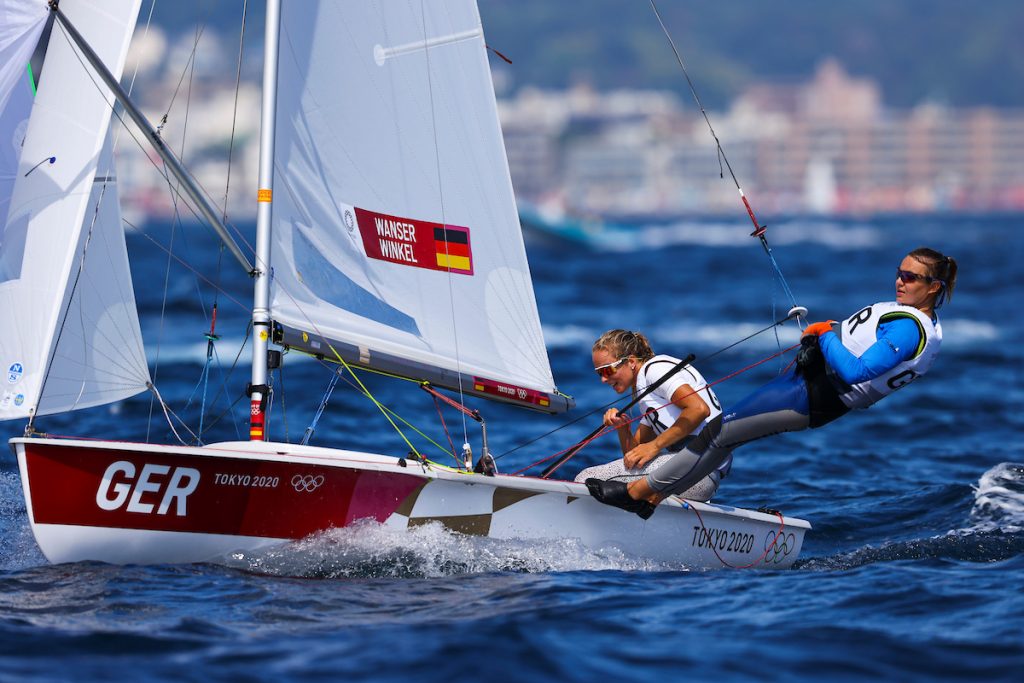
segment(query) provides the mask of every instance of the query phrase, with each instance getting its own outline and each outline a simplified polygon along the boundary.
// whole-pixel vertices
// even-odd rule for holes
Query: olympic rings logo
[[[298,492],[305,492],[310,493],[316,490],[324,483],[325,479],[324,475],[303,475],[297,474],[292,477],[291,482],[294,489]]]
[[[788,533],[777,533],[771,530],[767,535],[764,542],[764,546],[766,553],[764,562],[769,563],[780,563],[792,552],[796,549],[796,541],[795,536],[792,532]]]

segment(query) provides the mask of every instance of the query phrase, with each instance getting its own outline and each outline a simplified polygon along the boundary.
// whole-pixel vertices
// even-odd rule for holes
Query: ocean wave
[[[829,556],[798,560],[793,568],[802,570],[817,571],[849,570],[872,564],[911,560],[947,560],[985,563],[1006,560],[1024,554],[1024,534],[1008,532],[1000,529],[991,531],[955,530],[939,536],[887,543],[880,546],[866,546],[852,551]]]
[[[829,556],[798,561],[797,568],[809,570],[845,570],[876,563],[906,560],[941,559],[975,562],[992,562],[1005,560],[1024,554],[1024,464],[1002,463],[984,472],[974,490],[974,502],[965,526],[925,538],[895,541],[876,546],[870,545]]]
[[[983,474],[975,490],[975,502],[970,514],[971,530],[978,531],[1002,531],[1008,533],[1024,533],[1024,464],[1012,463],[1000,463]]]
[[[5,469],[0,472],[0,568],[8,570],[25,568],[45,564],[45,560],[35,543],[28,521],[27,512],[23,496],[21,480],[17,470],[11,471]]]
[[[160,344],[150,344],[146,346],[147,362],[152,368],[157,362],[161,364],[191,364],[202,365],[206,362],[208,346],[207,341],[171,342],[165,341]],[[230,365],[246,340],[242,337],[235,338],[221,338],[215,345],[215,363],[218,359],[221,365]],[[251,353],[247,353],[243,350],[240,361],[244,360],[248,364]]]
[[[594,247],[614,251],[640,251],[680,245],[747,248],[751,243],[750,239],[751,225],[743,222],[729,223],[701,222],[687,221],[665,225],[653,225],[637,227],[631,232],[624,229],[609,230],[600,241],[595,240]],[[816,244],[836,250],[851,250],[877,247],[884,242],[885,232],[878,227],[865,224],[855,225],[826,221],[801,220],[783,223],[770,227],[769,235],[772,244],[777,246],[807,244]]]
[[[370,521],[363,521],[346,528],[329,530],[296,542],[262,551],[233,554],[222,562],[232,568],[265,575],[311,578],[432,578],[470,574],[497,572],[540,573],[545,572],[615,570],[632,571],[678,571],[686,568],[680,565],[668,565],[629,557],[616,550],[594,551],[586,548],[576,539],[542,540],[511,540],[463,535],[449,531],[437,522],[406,530],[395,529]]]
[[[997,341],[1000,337],[1000,330],[996,325],[988,321],[952,318],[948,319],[942,318],[943,336],[943,345],[957,347],[968,346],[983,341]]]
[[[689,344],[715,348],[724,347],[763,330],[772,321],[707,323],[696,320],[675,320],[665,325],[655,324],[645,331],[663,346],[677,346]],[[958,318],[942,319],[944,336],[943,345],[947,348],[960,348],[969,347],[979,342],[998,341],[1001,336],[999,328],[988,321]],[[577,325],[546,325],[542,326],[548,349],[583,348],[589,351],[590,345],[605,330]],[[743,343],[761,349],[777,348],[780,343],[785,347],[799,342],[801,330],[797,323],[788,323],[777,328],[778,341],[773,331],[768,330]],[[780,318],[787,312],[781,308],[778,313]]]
[[[577,325],[543,325],[542,329],[547,349],[563,349],[570,348],[575,349],[579,348],[588,351],[596,338],[604,331],[602,330],[595,333],[595,329]]]

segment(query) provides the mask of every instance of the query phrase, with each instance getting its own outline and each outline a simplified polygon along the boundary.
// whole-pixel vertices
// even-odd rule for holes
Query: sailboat
[[[19,152],[0,242],[0,299],[8,331],[0,340],[3,379],[0,419],[29,419],[26,435],[9,441],[18,461],[29,520],[38,545],[49,562],[168,563],[217,562],[233,553],[256,551],[362,522],[403,529],[436,523],[456,533],[507,539],[576,539],[587,548],[695,567],[750,566],[785,569],[797,559],[809,523],[771,511],[754,511],[669,497],[649,520],[599,503],[577,482],[496,473],[480,467],[443,468],[421,457],[267,441],[269,347],[303,351],[344,366],[374,369],[450,390],[553,415],[572,408],[572,399],[557,390],[548,361],[501,136],[481,23],[475,0],[449,0],[444,3],[267,1],[256,249],[250,254],[234,242],[216,210],[118,84],[141,0],[62,0],[58,3],[4,1],[37,22],[23,31],[23,44],[33,46],[48,12],[53,23],[41,78]],[[119,212],[109,124],[116,97],[254,284],[250,440],[199,445],[161,445],[40,435],[34,425],[42,416],[115,402],[145,391],[156,392],[147,367]]]

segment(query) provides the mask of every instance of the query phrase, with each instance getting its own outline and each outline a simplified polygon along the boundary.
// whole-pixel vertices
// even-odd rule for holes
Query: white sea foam
[[[545,342],[548,349],[578,348],[589,352],[594,340],[605,330],[595,331],[597,328],[589,328],[577,325],[551,325],[543,324],[543,331]]]
[[[17,471],[1,471],[0,476],[0,548],[0,568],[7,570],[17,569],[44,564],[45,560],[35,543],[29,524],[24,502],[21,480]]]
[[[615,550],[591,551],[574,539],[550,540],[506,540],[452,533],[436,522],[404,531],[365,520],[343,529],[334,529],[288,545],[261,552],[235,554],[225,561],[229,566],[274,576],[426,578],[490,572],[535,572],[598,570],[681,570],[682,566],[669,566],[628,557]]]
[[[981,341],[994,341],[1000,339],[1000,329],[989,321],[942,317],[943,337],[943,347],[961,347],[972,346]]]
[[[1002,463],[983,473],[975,490],[975,502],[970,514],[971,531],[1002,531],[1008,533],[1018,533],[1024,531],[1024,464],[1012,463]]]
[[[207,347],[207,341],[170,342],[166,341],[158,346],[156,343],[147,346],[147,361],[151,367],[159,360],[160,364],[193,364],[201,366],[206,363]],[[218,358],[221,366],[230,366],[239,354],[239,350],[244,341],[244,337],[223,337],[216,344],[215,363]],[[299,353],[288,354],[288,363],[312,361],[314,357]],[[252,352],[247,348],[242,350],[239,363],[248,367]]]

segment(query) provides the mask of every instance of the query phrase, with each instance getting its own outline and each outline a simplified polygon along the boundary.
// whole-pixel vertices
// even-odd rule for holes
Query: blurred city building
[[[762,211],[790,214],[813,213],[848,214],[932,211],[986,212],[1024,209],[1024,112],[990,109],[949,109],[933,103],[902,111],[885,109],[875,83],[850,77],[836,61],[822,63],[807,83],[756,83],[740,94],[726,113],[708,113],[734,173]],[[526,88],[500,105],[514,184],[522,197],[540,205],[557,206],[569,214],[644,218],[737,211],[737,193],[700,112],[671,93],[643,92],[597,93],[583,87],[567,92],[541,92]]]
[[[735,174],[761,214],[852,214],[940,211],[984,212],[1024,210],[1024,111],[989,109],[953,109],[929,102],[907,111],[886,108],[876,83],[850,76],[836,60],[825,60],[807,82],[766,82],[750,84],[725,111],[708,113]],[[701,214],[736,214],[737,192],[702,115],[691,102],[672,92],[643,90],[603,92],[581,85],[562,92],[525,87],[498,102],[514,187],[520,199],[572,216],[648,219]],[[230,220],[250,220],[255,214],[255,182],[258,160],[260,85],[254,73],[243,72],[236,99],[233,47],[230,40],[204,39],[194,51],[194,36],[184,36],[171,46],[157,29],[135,40],[127,74],[136,66],[143,107],[172,149],[181,154],[211,198],[225,208]],[[168,216],[175,210],[174,196],[152,153],[123,134],[118,146],[121,188],[128,220],[137,215]],[[503,83],[500,69],[494,81]]]

